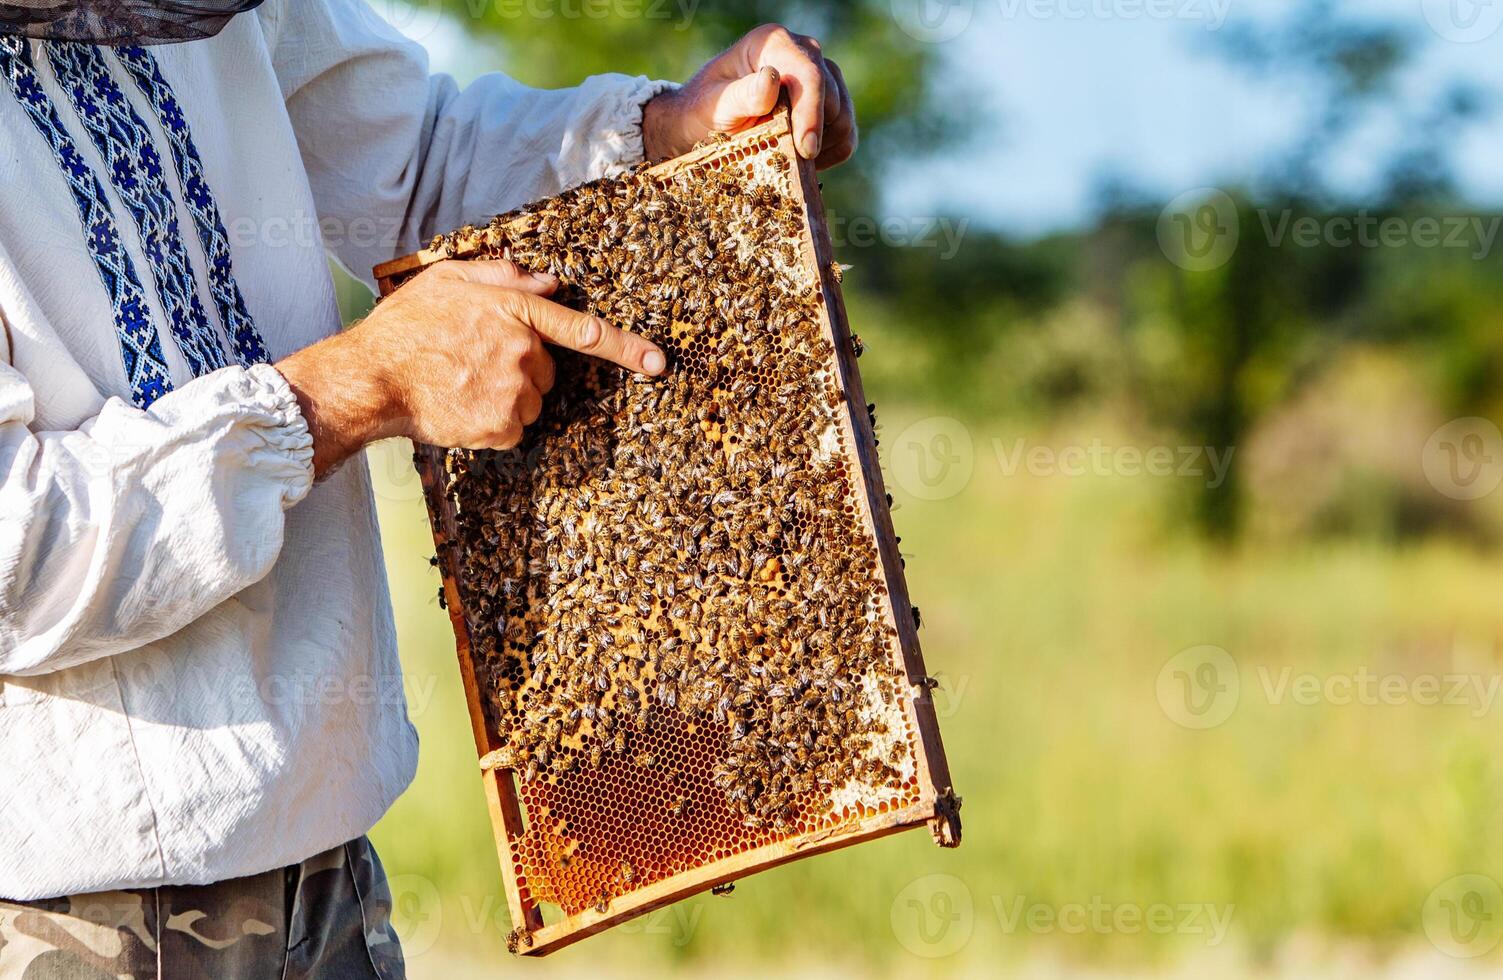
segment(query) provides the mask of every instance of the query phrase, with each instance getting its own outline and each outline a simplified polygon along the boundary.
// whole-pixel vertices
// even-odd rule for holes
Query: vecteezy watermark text
[[[1038,20],[1114,20],[1127,21],[1140,20],[1181,21],[1201,24],[1209,31],[1219,30],[1225,23],[1232,5],[1232,0],[993,0],[1002,16],[1009,20],[1027,19]]]
[[[1021,437],[1009,441],[995,436],[989,443],[1000,474],[1007,478],[1024,474],[1035,477],[1125,477],[1186,478],[1202,481],[1209,490],[1221,487],[1228,477],[1236,447],[1177,445],[1113,445],[1098,437],[1087,442],[1056,445],[1036,442]],[[888,462],[895,484],[914,499],[930,501],[949,499],[965,490],[977,466],[978,445],[969,427],[958,419],[935,415],[915,422],[903,429],[890,444]]]
[[[988,911],[999,932],[1010,936],[1020,933],[1078,935],[1174,935],[1200,938],[1208,947],[1222,944],[1231,928],[1235,905],[1200,902],[1151,901],[1115,901],[1096,894],[1085,901],[1045,902],[1023,895],[992,894],[978,912],[978,902],[964,879],[950,874],[932,874],[911,881],[895,895],[890,910],[890,924],[896,941],[910,953],[930,960],[952,956],[969,944],[979,923],[984,929]]]
[[[1163,664],[1156,678],[1156,697],[1167,718],[1188,729],[1214,729],[1232,717],[1249,692],[1271,707],[1359,706],[1376,708],[1406,706],[1462,708],[1474,719],[1490,714],[1503,687],[1503,674],[1459,671],[1442,671],[1411,673],[1375,670],[1365,664],[1349,671],[1298,671],[1289,665],[1276,669],[1262,664],[1253,670],[1252,683],[1245,683],[1236,659],[1222,647],[1202,644],[1179,652]]]
[[[1476,262],[1489,258],[1503,228],[1503,216],[1467,215],[1381,215],[1362,208],[1351,214],[1304,215],[1292,209],[1254,208],[1256,228],[1244,228],[1244,214],[1230,195],[1218,188],[1197,188],[1175,197],[1160,212],[1156,231],[1161,251],[1173,263],[1189,271],[1211,271],[1229,263],[1246,237],[1258,231],[1270,248],[1391,249],[1409,248],[1461,250]]]
[[[1503,682],[1501,675],[1458,672],[1406,674],[1375,672],[1364,666],[1352,672],[1323,674],[1297,672],[1288,665],[1276,672],[1261,665],[1257,671],[1260,688],[1268,703],[1275,706],[1290,703],[1302,706],[1331,705],[1397,706],[1406,704],[1460,706],[1468,707],[1471,717],[1482,717],[1490,712]]]
[[[970,218],[953,218],[939,215],[917,216],[890,216],[879,218],[868,215],[849,216],[831,211],[826,218],[834,248],[866,248],[878,245],[894,248],[935,249],[939,260],[948,260],[958,255]]]
[[[1217,31],[1226,23],[1233,0],[891,0],[891,10],[895,21],[908,36],[925,43],[940,43],[957,38],[970,28],[979,9],[984,13],[989,4],[1004,21],[1034,20],[1089,21],[1176,21],[1201,24],[1207,31]]]
[[[576,20],[632,19],[674,21],[677,29],[682,30],[690,26],[699,6],[699,0],[463,0],[471,15],[477,18],[492,10],[501,18],[516,19],[522,18]]]
[[[1036,477],[1125,476],[1182,477],[1204,479],[1206,488],[1217,489],[1225,482],[1236,447],[1156,445],[1145,447],[1129,445],[1109,445],[1099,438],[1092,439],[1089,444],[1058,447],[1031,443],[1022,437],[1014,440],[1010,445],[995,437],[991,444],[1003,476],[1014,476],[1023,471]]]
[[[1020,895],[1008,900],[996,895],[992,900],[994,911],[1004,931],[1013,934],[1023,931],[1040,934],[1056,932],[1066,934],[1175,935],[1203,937],[1207,945],[1215,946],[1224,941],[1236,906],[1205,903],[1152,903],[1112,902],[1094,895],[1089,902],[1070,902],[1056,905],[1032,900]]]
[[[1276,212],[1258,208],[1257,214],[1267,241],[1276,248],[1288,243],[1301,248],[1315,248],[1323,245],[1337,249],[1354,248],[1372,249],[1404,247],[1466,249],[1472,258],[1481,261],[1490,255],[1503,222],[1503,218],[1461,215],[1416,217],[1378,216],[1361,209],[1353,216],[1296,216],[1288,209]]]

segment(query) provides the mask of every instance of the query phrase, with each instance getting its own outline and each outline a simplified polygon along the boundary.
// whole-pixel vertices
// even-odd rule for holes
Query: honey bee
[[[503,746],[486,754],[480,761],[480,768],[484,771],[495,769],[511,769],[517,766],[517,754],[511,746]]]

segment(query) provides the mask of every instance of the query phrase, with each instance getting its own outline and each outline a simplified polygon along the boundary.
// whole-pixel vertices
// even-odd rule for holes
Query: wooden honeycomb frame
[[[647,170],[649,177],[665,181],[700,168],[722,168],[762,155],[781,155],[788,163],[792,193],[805,218],[799,253],[810,279],[820,284],[819,326],[835,352],[832,374],[844,398],[837,414],[860,523],[878,552],[879,574],[886,587],[880,613],[897,636],[891,647],[896,669],[906,679],[908,696],[898,707],[914,757],[913,787],[903,805],[862,805],[833,824],[727,853],[668,878],[647,882],[612,899],[604,909],[589,908],[546,922],[541,904],[531,899],[517,849],[528,829],[518,784],[510,770],[482,772],[512,921],[531,934],[520,952],[541,956],[655,909],[769,867],[900,831],[927,825],[941,846],[958,846],[961,834],[957,800],[953,791],[880,472],[875,437],[855,359],[856,355],[833,263],[833,251],[813,165],[796,154],[786,105],[766,121],[726,141],[709,144]],[[479,757],[485,757],[501,744],[486,718],[459,585],[455,505],[447,489],[446,449],[419,445],[415,457],[433,527],[445,598],[456,636],[459,662]],[[505,253],[505,242],[528,234],[537,219],[524,213],[497,226],[471,230],[445,248],[425,250],[376,267],[375,274],[384,297],[421,269],[439,261]]]

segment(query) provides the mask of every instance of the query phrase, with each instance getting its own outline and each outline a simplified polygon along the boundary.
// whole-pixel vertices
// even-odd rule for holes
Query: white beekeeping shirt
[[[495,74],[461,91],[448,77],[429,77],[425,55],[356,0],[274,0],[207,41],[145,49],[108,49],[0,38],[0,708],[0,897],[23,900],[94,890],[217,881],[290,864],[369,830],[413,777],[417,744],[406,714],[368,473],[360,460],[311,487],[311,441],[297,404],[272,363],[340,328],[324,248],[363,279],[374,264],[419,247],[430,236],[627,166],[641,158],[641,105],[663,86],[638,77],[598,76],[571,90],[537,91]]]

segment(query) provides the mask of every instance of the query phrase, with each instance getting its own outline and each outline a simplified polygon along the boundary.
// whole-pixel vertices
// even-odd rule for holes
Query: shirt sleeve
[[[462,90],[450,76],[430,73],[426,51],[388,25],[361,0],[284,0],[266,6],[262,15],[278,77],[312,188],[326,246],[348,271],[369,284],[372,266],[424,246],[432,237],[618,171],[643,159],[642,106],[670,83],[616,74],[597,75],[570,89],[544,90],[528,87],[500,73],[486,74]]]
[[[144,411],[118,399],[108,400],[98,414],[73,431],[32,431],[35,395],[25,376],[0,360],[0,674],[42,674],[137,648],[172,634],[267,574],[282,548],[285,510],[308,494],[312,481],[312,439],[293,394],[277,370],[267,365],[225,368],[165,395]]]

